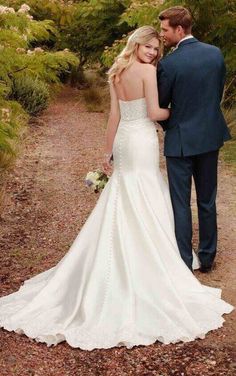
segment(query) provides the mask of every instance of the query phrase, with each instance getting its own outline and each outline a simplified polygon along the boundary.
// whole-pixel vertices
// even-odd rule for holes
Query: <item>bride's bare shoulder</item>
[[[135,62],[134,65],[134,67],[137,73],[139,73],[143,75],[149,75],[154,73],[152,72],[156,72],[156,67],[154,65],[147,63],[143,63]]]

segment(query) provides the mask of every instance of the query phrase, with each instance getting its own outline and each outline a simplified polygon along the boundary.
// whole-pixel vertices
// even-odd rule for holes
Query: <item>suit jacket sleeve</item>
[[[162,62],[159,62],[157,72],[157,78],[159,97],[159,103],[161,108],[168,108],[169,104],[171,103],[172,91],[172,86],[169,78],[165,71],[164,67]],[[161,125],[164,131],[167,129],[168,121],[168,120],[159,122]]]

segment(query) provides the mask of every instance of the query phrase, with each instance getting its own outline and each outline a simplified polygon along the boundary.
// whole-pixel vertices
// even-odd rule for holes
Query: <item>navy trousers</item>
[[[182,258],[191,271],[192,269],[192,218],[190,200],[191,202],[191,192],[192,178],[193,176],[196,190],[198,211],[199,229],[199,245],[198,254],[201,264],[206,267],[211,266],[216,255],[217,237],[216,202],[215,204],[217,189],[217,167],[219,150],[198,155],[185,157],[166,157],[169,184],[171,197],[175,220],[175,232],[178,246]]]

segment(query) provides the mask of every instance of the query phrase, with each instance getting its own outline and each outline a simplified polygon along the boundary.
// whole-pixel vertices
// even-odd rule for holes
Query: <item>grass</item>
[[[89,71],[85,71],[85,75],[87,86],[83,91],[83,97],[85,101],[87,109],[90,112],[104,112],[107,110],[107,106],[109,103],[108,95],[109,90],[108,85],[106,78],[104,78],[97,72],[93,70],[87,70]]]
[[[221,155],[224,161],[231,167],[232,167],[234,173],[236,174],[236,107],[233,108],[227,111],[225,111],[225,117],[229,127],[232,138],[230,141],[226,142],[224,146],[221,151]]]
[[[12,249],[9,254],[11,258],[15,258],[19,264],[23,267],[34,267],[38,265],[39,265],[39,263],[43,261],[45,255],[43,254],[38,253],[36,254],[32,252],[27,252],[27,254],[24,254],[24,257],[22,257],[22,249],[16,248],[17,249]]]
[[[103,112],[104,110],[102,104],[103,103],[102,98],[101,91],[96,87],[90,87],[92,88],[85,89],[83,94],[86,104],[87,108],[89,112]]]

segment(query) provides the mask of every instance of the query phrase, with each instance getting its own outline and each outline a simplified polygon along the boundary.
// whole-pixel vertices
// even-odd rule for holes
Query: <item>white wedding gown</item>
[[[166,344],[179,341],[191,341],[197,338],[203,338],[208,331],[221,327],[224,321],[222,314],[230,312],[234,308],[220,298],[221,290],[201,285],[184,263],[180,257],[175,238],[173,216],[168,187],[159,170],[159,148],[155,125],[147,117],[145,98],[127,102],[120,100],[121,119],[114,142],[113,152],[114,158],[114,170],[95,207],[67,254],[56,266],[30,279],[16,292],[0,299],[0,325],[7,330],[25,334],[30,337],[50,345],[66,340],[70,346],[88,350],[118,346],[150,345],[157,340]]]

